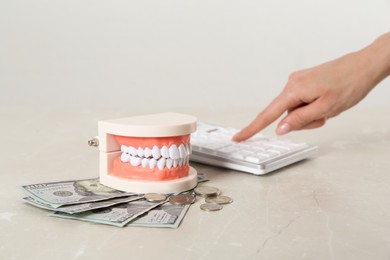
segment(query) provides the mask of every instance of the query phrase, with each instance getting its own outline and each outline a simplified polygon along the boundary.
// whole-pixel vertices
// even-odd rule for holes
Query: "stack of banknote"
[[[35,184],[22,186],[25,195],[22,199],[31,205],[51,211],[49,216],[87,221],[97,223],[111,225],[119,227],[132,226],[157,227],[176,228],[179,226],[191,204],[171,204],[168,200],[160,201],[150,201],[146,200],[144,194],[138,194],[123,192],[104,186],[99,183],[99,179],[92,179],[65,181]],[[204,174],[198,174],[198,182],[202,182],[207,181],[207,176]]]

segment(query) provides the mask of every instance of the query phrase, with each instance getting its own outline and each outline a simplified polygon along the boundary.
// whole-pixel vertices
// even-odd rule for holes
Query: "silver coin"
[[[224,207],[218,204],[212,203],[205,203],[200,205],[200,208],[205,211],[218,211],[222,209]]]
[[[169,202],[173,204],[180,205],[182,205],[191,204],[195,202],[195,197],[191,195],[187,194],[181,194],[177,195],[173,195],[169,197]]]
[[[201,186],[194,189],[194,190],[197,195],[204,197],[210,196],[214,196],[218,195],[220,191],[217,188],[209,186]]]
[[[227,204],[229,204],[233,202],[233,199],[227,196],[216,196],[212,197],[207,197],[205,198],[205,202],[210,203],[214,203],[222,205]]]
[[[167,198],[167,196],[163,194],[152,193],[148,193],[144,195],[144,197],[147,201],[152,202],[161,202],[166,200]]]

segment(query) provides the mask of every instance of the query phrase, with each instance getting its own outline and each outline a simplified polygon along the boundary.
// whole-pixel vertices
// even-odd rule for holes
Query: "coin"
[[[210,203],[205,203],[200,205],[200,208],[205,211],[217,211],[222,209],[224,207],[218,204]]]
[[[220,191],[217,188],[209,186],[202,186],[195,188],[195,190],[194,190],[196,194],[203,197],[212,196],[218,195]]]
[[[144,197],[147,201],[152,202],[161,202],[166,200],[167,199],[166,195],[162,194],[152,193],[148,193],[144,195]]]
[[[229,204],[233,202],[233,199],[227,196],[215,196],[213,197],[206,197],[205,200],[207,203],[214,203],[222,205],[225,204]]]
[[[195,200],[195,197],[191,195],[187,194],[180,194],[178,195],[173,195],[169,197],[169,202],[173,204],[180,205],[192,204]]]

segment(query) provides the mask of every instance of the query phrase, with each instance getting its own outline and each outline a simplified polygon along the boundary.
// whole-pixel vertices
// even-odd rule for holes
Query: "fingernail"
[[[280,127],[278,127],[276,132],[278,136],[279,135],[283,135],[288,133],[289,131],[290,133],[291,128],[290,130],[290,125],[287,123],[282,124]]]

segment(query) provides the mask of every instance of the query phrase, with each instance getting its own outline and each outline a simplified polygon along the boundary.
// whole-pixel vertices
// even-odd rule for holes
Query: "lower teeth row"
[[[163,170],[165,166],[169,169],[174,168],[181,167],[184,165],[188,164],[189,160],[188,156],[184,158],[176,159],[165,158],[161,157],[161,158],[157,160],[153,158],[142,158],[134,156],[130,156],[130,155],[126,153],[122,153],[121,156],[121,161],[125,163],[129,163],[133,166],[140,166],[140,164],[143,168],[150,167],[148,168],[153,169],[157,166],[159,170]]]

